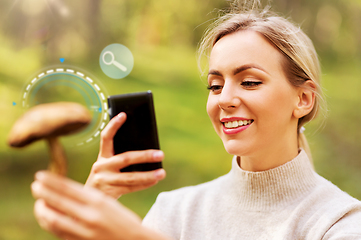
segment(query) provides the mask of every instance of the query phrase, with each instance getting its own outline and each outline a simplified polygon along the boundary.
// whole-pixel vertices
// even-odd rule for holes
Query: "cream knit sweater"
[[[143,221],[143,225],[159,231],[175,239],[188,239],[192,240],[211,239],[217,240],[240,239],[272,239],[276,240],[291,239],[306,239],[310,240],[329,239],[361,239],[361,202],[353,198],[314,172],[306,153],[302,149],[300,154],[293,160],[279,167],[263,172],[250,172],[242,170],[238,165],[235,156],[232,163],[232,170],[227,174],[212,181],[200,185],[187,187],[160,194],[155,203]]]

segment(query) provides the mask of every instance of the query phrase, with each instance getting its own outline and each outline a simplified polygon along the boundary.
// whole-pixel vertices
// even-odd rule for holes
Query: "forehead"
[[[282,62],[284,58],[281,52],[272,45],[267,39],[257,32],[249,30],[239,31],[222,37],[214,46],[211,52],[209,65],[210,69],[221,70],[226,70],[230,68],[248,64],[255,64],[260,66],[269,72],[278,73],[283,73],[282,66]]]

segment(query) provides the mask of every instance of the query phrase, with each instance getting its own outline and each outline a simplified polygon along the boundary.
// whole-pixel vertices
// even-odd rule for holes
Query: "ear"
[[[298,119],[303,117],[312,111],[315,101],[315,95],[314,90],[316,90],[316,86],[314,82],[311,80],[307,80],[303,85],[299,87],[298,92],[298,101],[296,106],[293,112],[294,117],[298,118]]]

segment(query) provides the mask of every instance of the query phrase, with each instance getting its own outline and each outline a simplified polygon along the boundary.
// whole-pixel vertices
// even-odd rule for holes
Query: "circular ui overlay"
[[[134,64],[134,59],[132,54],[130,50],[124,45],[115,43],[116,44],[111,44],[104,48],[100,55],[99,62],[101,68],[104,73],[108,76],[114,79],[120,79],[125,77],[132,71]]]
[[[70,68],[59,67],[48,69],[40,73],[27,84],[22,94],[22,106],[25,108],[29,108],[39,104],[46,103],[64,101],[77,102],[88,108],[92,116],[92,121],[87,127],[78,133],[63,137],[67,138],[66,143],[75,146],[81,146],[92,142],[99,137],[101,130],[105,127],[108,116],[107,94],[102,89],[100,84],[95,78],[88,76],[81,71]]]

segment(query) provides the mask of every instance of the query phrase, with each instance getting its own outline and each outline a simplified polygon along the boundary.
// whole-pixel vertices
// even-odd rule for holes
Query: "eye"
[[[215,93],[216,93],[220,92],[223,87],[222,85],[209,85],[211,86],[207,86],[207,89]]]
[[[246,88],[253,88],[258,86],[263,83],[260,81],[245,81],[240,84]]]

